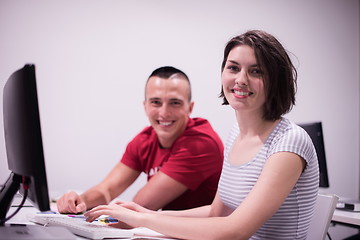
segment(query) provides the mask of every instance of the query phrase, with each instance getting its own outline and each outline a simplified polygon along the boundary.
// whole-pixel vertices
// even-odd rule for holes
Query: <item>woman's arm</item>
[[[155,211],[145,208],[134,202],[132,202],[116,201],[115,204],[120,205],[128,209],[141,213],[149,213],[163,215],[179,217],[197,217],[195,218],[204,217],[222,216],[229,215],[232,211],[232,210],[226,207],[219,198],[218,194],[216,194],[212,204],[191,209],[183,210],[180,211],[178,210]]]
[[[172,237],[188,239],[248,239],[276,212],[290,192],[298,179],[305,166],[305,162],[302,158],[295,154],[287,152],[281,152],[273,155],[268,159],[260,176],[255,186],[237,209],[231,214],[226,216],[222,211],[216,212],[216,210],[208,212],[210,217],[180,217],[150,213],[141,213],[116,205],[99,206],[85,214],[88,218],[88,221],[92,221],[100,215],[109,215],[134,227],[138,227],[143,226]],[[218,196],[213,204],[223,205]]]
[[[194,217],[199,218],[204,217],[225,216],[229,215],[233,210],[225,206],[220,199],[218,193],[217,193],[211,205],[204,206],[196,208],[186,210],[178,211],[162,211],[158,212],[158,214],[170,216],[183,217]]]

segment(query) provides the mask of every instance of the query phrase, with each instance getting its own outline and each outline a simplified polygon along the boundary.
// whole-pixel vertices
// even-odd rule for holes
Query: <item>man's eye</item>
[[[149,102],[153,105],[157,105],[155,106],[161,105],[161,102],[157,100],[152,100]]]
[[[181,104],[181,102],[179,101],[175,101],[171,102],[171,105],[176,106],[180,106]]]

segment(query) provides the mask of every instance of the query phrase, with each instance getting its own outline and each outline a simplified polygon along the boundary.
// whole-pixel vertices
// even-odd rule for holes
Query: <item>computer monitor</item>
[[[299,126],[303,128],[309,135],[313,142],[317,154],[319,166],[319,187],[327,188],[329,185],[328,173],[327,168],[325,151],[323,135],[322,124],[321,122],[310,122],[312,123],[299,124]]]
[[[9,177],[1,189],[0,196],[0,225],[4,225],[7,213],[11,205],[14,196],[18,190],[26,192],[29,198],[40,211],[49,211],[50,207],[44,157],[40,121],[37,92],[35,70],[34,64],[26,64],[23,68],[19,69],[10,76],[5,85],[3,91],[3,113],[4,125],[5,143],[8,167],[11,172]]]

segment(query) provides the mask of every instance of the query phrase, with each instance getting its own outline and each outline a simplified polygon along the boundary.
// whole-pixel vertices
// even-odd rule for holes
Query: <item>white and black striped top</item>
[[[318,191],[319,177],[318,162],[315,149],[309,136],[302,128],[291,122],[287,118],[282,118],[270,135],[257,155],[248,163],[238,166],[233,165],[228,162],[228,154],[239,132],[237,124],[232,128],[225,146],[223,170],[219,183],[218,191],[221,199],[225,205],[234,209],[238,207],[251,190],[256,183],[260,175],[266,161],[272,154],[283,151],[292,152],[302,157],[306,162],[306,167],[291,192],[277,212],[250,238],[253,239],[306,239],[306,235],[312,215]],[[261,205],[258,210],[261,211]]]

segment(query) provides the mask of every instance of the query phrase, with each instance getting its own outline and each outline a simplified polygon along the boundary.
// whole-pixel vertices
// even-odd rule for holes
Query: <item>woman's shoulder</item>
[[[270,136],[267,142],[271,149],[278,149],[282,148],[289,149],[287,148],[294,149],[302,149],[301,151],[308,149],[313,147],[311,139],[305,130],[298,125],[286,118],[282,118],[281,120],[275,128]]]
[[[295,153],[302,157],[306,160],[314,158],[315,149],[311,139],[305,130],[298,125],[291,121],[285,118],[283,118],[279,123],[273,133],[268,142],[270,151],[270,153],[273,153],[281,151],[287,151]]]
[[[307,134],[306,131],[297,124],[293,122],[286,118],[282,118],[274,130],[275,134],[281,137],[290,137],[295,138],[293,137],[300,138],[306,138]]]

